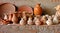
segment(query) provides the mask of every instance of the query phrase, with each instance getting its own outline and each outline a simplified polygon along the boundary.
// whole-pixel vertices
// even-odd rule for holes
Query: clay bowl
[[[28,11],[26,12],[30,13],[33,13],[33,9],[29,6],[25,5],[23,5],[18,8],[18,12]]]
[[[8,14],[14,12],[15,12],[15,6],[13,4],[9,3],[5,3],[1,5],[0,6],[0,17],[3,18],[4,14]]]

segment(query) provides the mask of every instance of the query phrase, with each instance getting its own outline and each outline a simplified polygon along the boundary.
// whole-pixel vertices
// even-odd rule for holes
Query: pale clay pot
[[[19,25],[26,25],[26,23],[24,19],[22,17],[19,23],[21,24]]]
[[[32,25],[33,25],[32,17],[31,19],[30,16],[27,22],[27,24]]]

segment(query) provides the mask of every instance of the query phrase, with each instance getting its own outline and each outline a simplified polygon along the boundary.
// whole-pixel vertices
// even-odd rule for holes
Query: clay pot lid
[[[18,12],[28,11],[26,12],[30,13],[33,13],[33,9],[29,6],[25,5],[23,5],[18,8]]]
[[[7,14],[14,12],[15,12],[15,6],[13,4],[9,3],[5,3],[1,5],[0,6],[0,17],[4,17],[2,15],[6,13]]]

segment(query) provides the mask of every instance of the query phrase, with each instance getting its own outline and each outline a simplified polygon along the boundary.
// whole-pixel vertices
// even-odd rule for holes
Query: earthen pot
[[[34,8],[34,15],[42,15],[42,6],[41,8],[40,4],[37,4]]]
[[[26,25],[26,22],[22,17],[19,23],[21,25]]]
[[[35,24],[36,25],[38,26],[41,25],[41,21],[38,19],[36,19]]]
[[[33,25],[32,17],[29,17],[27,23],[29,25]]]
[[[33,14],[33,11],[31,7],[26,5],[23,5],[18,8],[18,12],[20,12],[27,11],[25,12],[29,13]]]
[[[9,3],[5,3],[1,5],[0,6],[0,18],[1,16],[3,19],[4,14],[3,16],[4,13],[7,14],[11,13],[15,11],[15,6],[13,4]]]

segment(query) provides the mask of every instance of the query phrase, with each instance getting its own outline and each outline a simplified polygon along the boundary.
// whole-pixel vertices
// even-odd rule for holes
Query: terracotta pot
[[[41,21],[38,19],[36,19],[35,24],[36,25],[38,26],[41,25]]]
[[[40,4],[37,4],[34,8],[34,15],[42,15],[42,6],[41,8]]]
[[[27,23],[29,25],[33,25],[32,17],[29,17]]]
[[[33,14],[33,11],[31,7],[26,5],[23,5],[18,8],[18,12],[20,12],[27,11],[25,12],[29,13]]]
[[[0,17],[4,18],[3,17],[4,15],[2,14],[8,14],[14,12],[15,12],[15,6],[13,4],[9,3],[3,3],[5,4],[0,5]]]

